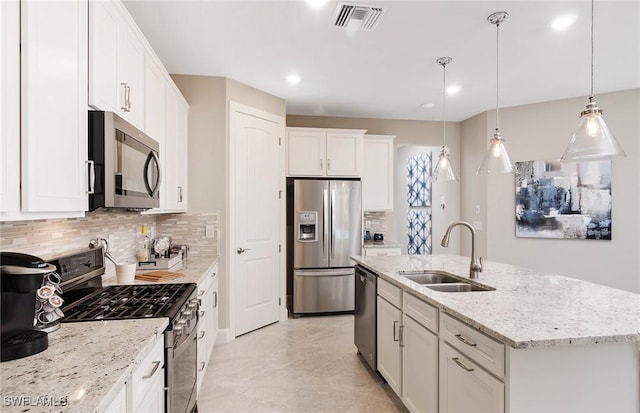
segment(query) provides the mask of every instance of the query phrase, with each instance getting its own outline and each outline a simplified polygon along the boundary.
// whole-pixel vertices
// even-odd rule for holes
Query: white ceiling
[[[352,32],[332,27],[332,18],[337,2],[330,2],[319,9],[313,9],[303,1],[207,1],[125,0],[126,6],[170,73],[219,76],[227,77],[285,99],[288,114],[382,118],[442,120],[442,68],[434,62],[438,57],[451,56],[454,60],[447,68],[447,84],[460,84],[460,93],[447,97],[447,120],[459,121],[496,106],[496,28],[485,20],[494,11],[506,11],[511,15],[500,27],[500,104],[504,107],[589,94],[590,45],[589,40],[591,2],[585,1],[361,1],[357,3],[388,8],[374,32]],[[602,1],[595,2],[595,94],[607,92],[640,87],[640,1]],[[564,32],[553,31],[549,25],[553,18],[569,12],[579,17],[572,27]],[[295,86],[287,84],[285,76],[297,73],[303,79]],[[433,109],[423,109],[421,103],[436,103]]]

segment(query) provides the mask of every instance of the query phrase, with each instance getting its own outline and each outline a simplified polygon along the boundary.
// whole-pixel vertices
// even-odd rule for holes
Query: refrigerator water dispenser
[[[318,213],[315,211],[302,211],[298,213],[298,241],[307,242],[313,242],[317,241],[317,229]]]

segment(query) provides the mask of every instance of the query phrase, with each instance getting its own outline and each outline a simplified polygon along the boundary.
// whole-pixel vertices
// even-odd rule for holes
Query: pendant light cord
[[[595,0],[592,0],[591,3],[591,79],[590,98],[590,102],[594,96],[593,90],[594,78],[594,4]]]
[[[497,133],[499,130],[499,108],[500,104],[499,99],[499,29],[500,23],[496,23],[496,127],[495,129]]]
[[[446,100],[446,68],[446,64],[442,64],[443,70],[443,103],[442,108],[443,130],[443,150],[445,149],[446,139],[446,120],[445,116]]]

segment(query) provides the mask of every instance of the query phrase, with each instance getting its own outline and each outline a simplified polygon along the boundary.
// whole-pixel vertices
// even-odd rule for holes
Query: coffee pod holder
[[[52,272],[45,275],[41,286],[36,292],[36,297],[34,317],[34,329],[50,333],[59,329],[61,325],[60,320],[64,315],[60,308],[64,300],[58,295],[63,292],[60,286],[61,278],[56,272]]]

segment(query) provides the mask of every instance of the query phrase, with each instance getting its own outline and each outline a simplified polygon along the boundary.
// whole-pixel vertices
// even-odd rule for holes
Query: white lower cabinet
[[[379,247],[374,248],[366,247],[366,245],[363,249],[364,256],[396,256],[401,255],[401,248],[397,247],[387,247],[377,248]]]
[[[377,369],[397,395],[401,396],[402,392],[402,377],[401,373],[402,359],[402,354],[400,346],[400,341],[401,311],[379,295],[377,298]]]
[[[405,314],[402,315],[402,348],[403,352],[402,359],[402,401],[410,412],[438,412],[438,336]]]
[[[149,353],[133,372],[130,379],[127,383],[127,393],[129,401],[128,405],[132,407],[126,411],[140,413],[147,413],[160,412],[164,411],[165,403],[165,393],[164,388],[165,368],[164,359],[165,361],[164,334],[158,334],[152,349]]]
[[[218,327],[218,289],[217,263],[207,271],[198,284],[198,297],[201,301],[199,313],[197,353],[197,388],[199,393],[204,375],[205,375],[216,339]]]
[[[439,366],[440,370],[439,379],[440,412],[493,412],[497,413],[504,412],[504,384],[499,380],[488,373],[476,363],[446,343],[441,342]]]
[[[126,384],[125,382],[121,386],[116,395],[109,405],[104,409],[103,413],[122,413],[127,411]]]

